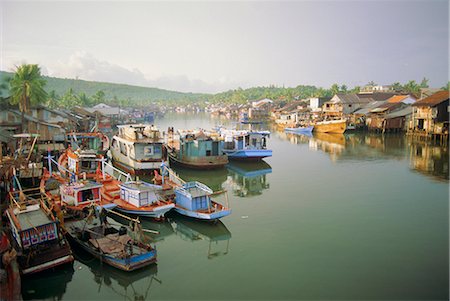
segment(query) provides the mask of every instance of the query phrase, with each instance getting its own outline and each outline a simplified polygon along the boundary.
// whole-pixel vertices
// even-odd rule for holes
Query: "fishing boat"
[[[175,211],[182,215],[202,220],[217,220],[230,214],[231,214],[231,210],[228,206],[228,204],[225,206],[212,200],[210,196],[214,193],[208,186],[196,181],[186,183],[181,186],[174,188],[175,196]]]
[[[61,175],[67,177],[68,175],[66,170],[68,170],[76,175],[91,179],[95,178],[97,171],[100,167],[100,162],[104,159],[106,152],[109,147],[109,140],[107,136],[100,132],[91,132],[87,133],[71,133],[66,136],[70,141],[68,148],[62,153],[58,159],[58,168]]]
[[[158,219],[163,218],[166,213],[175,207],[175,203],[170,200],[167,200],[161,195],[162,191],[162,186],[152,184],[141,181],[129,181],[119,185],[120,189],[120,198],[114,200],[114,203],[117,205],[116,210],[128,214],[155,218]]]
[[[121,270],[128,271],[136,270],[152,264],[156,262],[156,250],[150,245],[131,238],[128,234],[128,229],[124,226],[119,227],[109,223],[104,208],[99,212],[91,207],[89,215],[84,219],[67,222],[65,227],[66,233],[71,241],[103,262]]]
[[[230,160],[260,160],[263,158],[272,156],[272,150],[267,149],[267,140],[270,136],[270,131],[236,130],[219,129],[220,134],[224,140],[223,145],[223,153],[227,155]]]
[[[309,134],[313,132],[314,126],[299,126],[301,127],[289,128],[288,128],[283,129],[287,132],[303,134]]]
[[[344,133],[346,129],[347,123],[345,119],[342,119],[338,120],[332,120],[316,122],[314,126],[314,132],[325,133],[340,133],[340,134]]]
[[[43,169],[42,155],[35,150],[36,146],[37,140],[40,136],[39,134],[21,133],[23,134],[18,134],[12,136],[19,140],[19,147],[15,152],[13,158],[10,158],[10,162],[14,164],[15,168],[15,173],[18,179],[22,184],[23,188],[33,188],[39,185],[39,181],[42,175]],[[5,157],[3,161],[7,161]]]
[[[224,167],[228,162],[227,155],[223,154],[223,149],[220,136],[216,133],[201,130],[193,131],[178,131],[177,135],[174,134],[173,128],[170,128],[168,132],[168,142],[167,140],[168,157],[171,164],[179,165],[187,168],[200,169],[212,169]]]
[[[74,260],[70,246],[60,231],[60,227],[58,222],[43,201],[46,197],[42,194],[38,188],[10,192],[11,205],[6,211],[7,222],[11,232],[11,243],[17,254],[18,261],[22,274],[31,274],[36,273],[66,264],[71,264]]]
[[[159,168],[160,162],[166,160],[166,151],[164,145],[164,138],[159,130],[153,126],[142,124],[129,124],[127,125],[118,125],[119,132],[120,133],[112,138],[111,153],[113,165],[133,175],[136,174],[143,174]]]

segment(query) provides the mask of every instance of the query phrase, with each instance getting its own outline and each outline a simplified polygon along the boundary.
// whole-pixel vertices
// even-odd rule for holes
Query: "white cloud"
[[[85,80],[118,83],[158,88],[183,92],[191,92],[214,93],[236,88],[239,85],[225,77],[220,78],[217,82],[210,83],[197,79],[192,79],[185,75],[162,75],[157,77],[151,78],[136,68],[131,70],[121,66],[105,61],[99,60],[91,54],[83,51],[78,51],[73,54],[65,61],[59,61],[53,66],[46,67],[48,75],[55,77],[72,78],[77,78]]]

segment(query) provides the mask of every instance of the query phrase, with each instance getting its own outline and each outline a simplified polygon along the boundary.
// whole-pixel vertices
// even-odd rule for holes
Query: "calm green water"
[[[98,263],[86,254],[78,252],[73,270],[65,270],[26,281],[23,288],[24,298],[129,300],[156,299],[244,299],[359,300],[363,299],[390,300],[448,300],[449,288],[449,181],[448,148],[434,147],[411,142],[400,136],[360,135],[325,135],[310,137],[290,135],[274,131],[269,142],[274,156],[258,164],[233,164],[227,169],[216,171],[201,171],[177,170],[184,179],[200,180],[216,190],[227,188],[233,214],[214,225],[201,223],[171,215],[166,223],[143,222],[145,228],[159,230],[160,234],[154,238],[158,252],[158,266],[135,273],[125,274]],[[163,130],[169,125],[178,128],[209,127],[226,122],[203,115],[171,114],[156,123]],[[225,201],[223,195],[218,200]]]

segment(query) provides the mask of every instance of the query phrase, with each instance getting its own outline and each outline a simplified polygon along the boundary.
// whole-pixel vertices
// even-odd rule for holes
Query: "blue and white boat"
[[[288,132],[302,134],[311,134],[314,128],[314,126],[307,126],[305,127],[289,128],[285,128],[285,131]]]
[[[175,211],[183,215],[202,220],[216,220],[228,215],[231,214],[231,210],[228,206],[228,204],[225,206],[212,200],[210,196],[214,193],[209,187],[199,182],[194,181],[185,183],[181,186],[174,188],[175,196]]]
[[[145,244],[129,236],[127,228],[124,225],[119,228],[108,222],[106,215],[100,213],[98,217],[94,217],[90,214],[87,218],[66,223],[65,229],[70,240],[103,262],[121,270],[128,271],[136,270],[147,266],[156,262],[157,253],[155,248],[148,244]]]
[[[234,130],[220,129],[220,133],[223,140],[223,153],[227,155],[229,160],[260,160],[266,157],[272,157],[272,150],[267,149],[267,140],[270,136],[270,131],[238,130]]]

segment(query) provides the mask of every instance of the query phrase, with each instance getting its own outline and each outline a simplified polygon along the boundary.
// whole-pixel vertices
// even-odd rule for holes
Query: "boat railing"
[[[103,179],[107,178],[106,177],[106,173],[107,173],[118,180],[121,181],[122,177],[126,178],[125,179],[125,182],[131,181],[133,180],[130,174],[128,173],[126,173],[118,169],[111,164],[105,161],[107,160],[103,159],[101,160],[102,164],[102,169]],[[113,172],[111,173],[109,173],[106,169],[106,167],[110,168]],[[116,177],[114,174],[114,172],[117,172],[119,175]]]
[[[213,194],[213,191],[206,185],[197,181],[192,181],[194,182],[190,182],[186,183],[183,185],[185,189],[195,188],[196,187],[210,194]]]
[[[48,163],[48,167],[50,175],[52,174],[52,164],[55,164],[57,168],[57,170],[63,171],[69,174],[70,175],[70,179],[74,181],[77,181],[78,179],[77,175],[72,171],[71,171],[60,164],[54,159],[54,156],[51,156],[51,154],[49,150],[48,153],[47,157],[43,157],[47,159]]]
[[[163,164],[161,166],[161,172],[163,176],[167,174],[170,181],[176,184],[181,186],[185,184],[186,182],[182,179],[171,169],[167,166],[168,165]],[[163,178],[164,180],[164,177]]]

